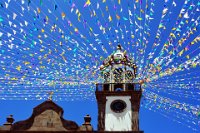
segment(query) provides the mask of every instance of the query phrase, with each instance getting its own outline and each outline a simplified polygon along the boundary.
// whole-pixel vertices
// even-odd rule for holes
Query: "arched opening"
[[[114,91],[120,91],[118,92],[123,91],[124,91],[123,84],[115,84],[114,87]]]

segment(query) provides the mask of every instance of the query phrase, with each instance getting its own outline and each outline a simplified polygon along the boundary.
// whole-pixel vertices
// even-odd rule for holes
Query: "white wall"
[[[131,117],[132,119],[131,112],[131,105],[130,98],[132,97],[128,96],[107,96],[106,99],[107,99],[105,113],[105,131],[130,131],[132,130],[132,126]],[[124,112],[120,113],[116,113],[112,111],[110,107],[111,103],[115,100],[117,100],[118,99],[123,100],[127,105],[126,110],[125,108]]]

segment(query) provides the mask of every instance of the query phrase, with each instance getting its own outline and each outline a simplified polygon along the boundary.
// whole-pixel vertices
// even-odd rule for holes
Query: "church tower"
[[[137,74],[137,67],[134,63],[132,59],[127,56],[126,51],[123,51],[121,46],[119,44],[116,51],[109,56],[103,61],[103,65],[101,65],[100,69],[104,82],[96,84],[96,93],[95,91],[98,107],[98,131],[135,131],[139,133],[142,133],[142,131],[139,131],[139,115],[140,101],[142,93],[141,83],[135,81]]]

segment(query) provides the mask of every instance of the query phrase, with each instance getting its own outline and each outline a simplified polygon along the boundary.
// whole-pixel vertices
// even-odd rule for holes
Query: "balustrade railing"
[[[96,91],[139,91],[143,88],[141,88],[141,84],[139,83],[100,83],[96,84]]]

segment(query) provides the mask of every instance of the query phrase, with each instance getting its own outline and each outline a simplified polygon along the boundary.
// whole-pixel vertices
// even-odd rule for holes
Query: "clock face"
[[[125,76],[127,80],[132,80],[134,77],[133,73],[131,73],[133,72],[129,70],[127,71],[126,72]]]
[[[116,100],[112,102],[110,106],[111,110],[115,112],[115,113],[119,113],[123,112],[126,108],[127,106],[125,102],[121,100]]]
[[[120,132],[121,131],[132,131],[132,126],[133,124],[132,119],[133,121],[132,114],[132,109],[133,105],[132,105],[130,100],[131,98],[131,96],[114,96],[110,95],[112,96],[106,96],[105,114],[105,118],[103,119],[105,122],[105,131],[116,131]]]

